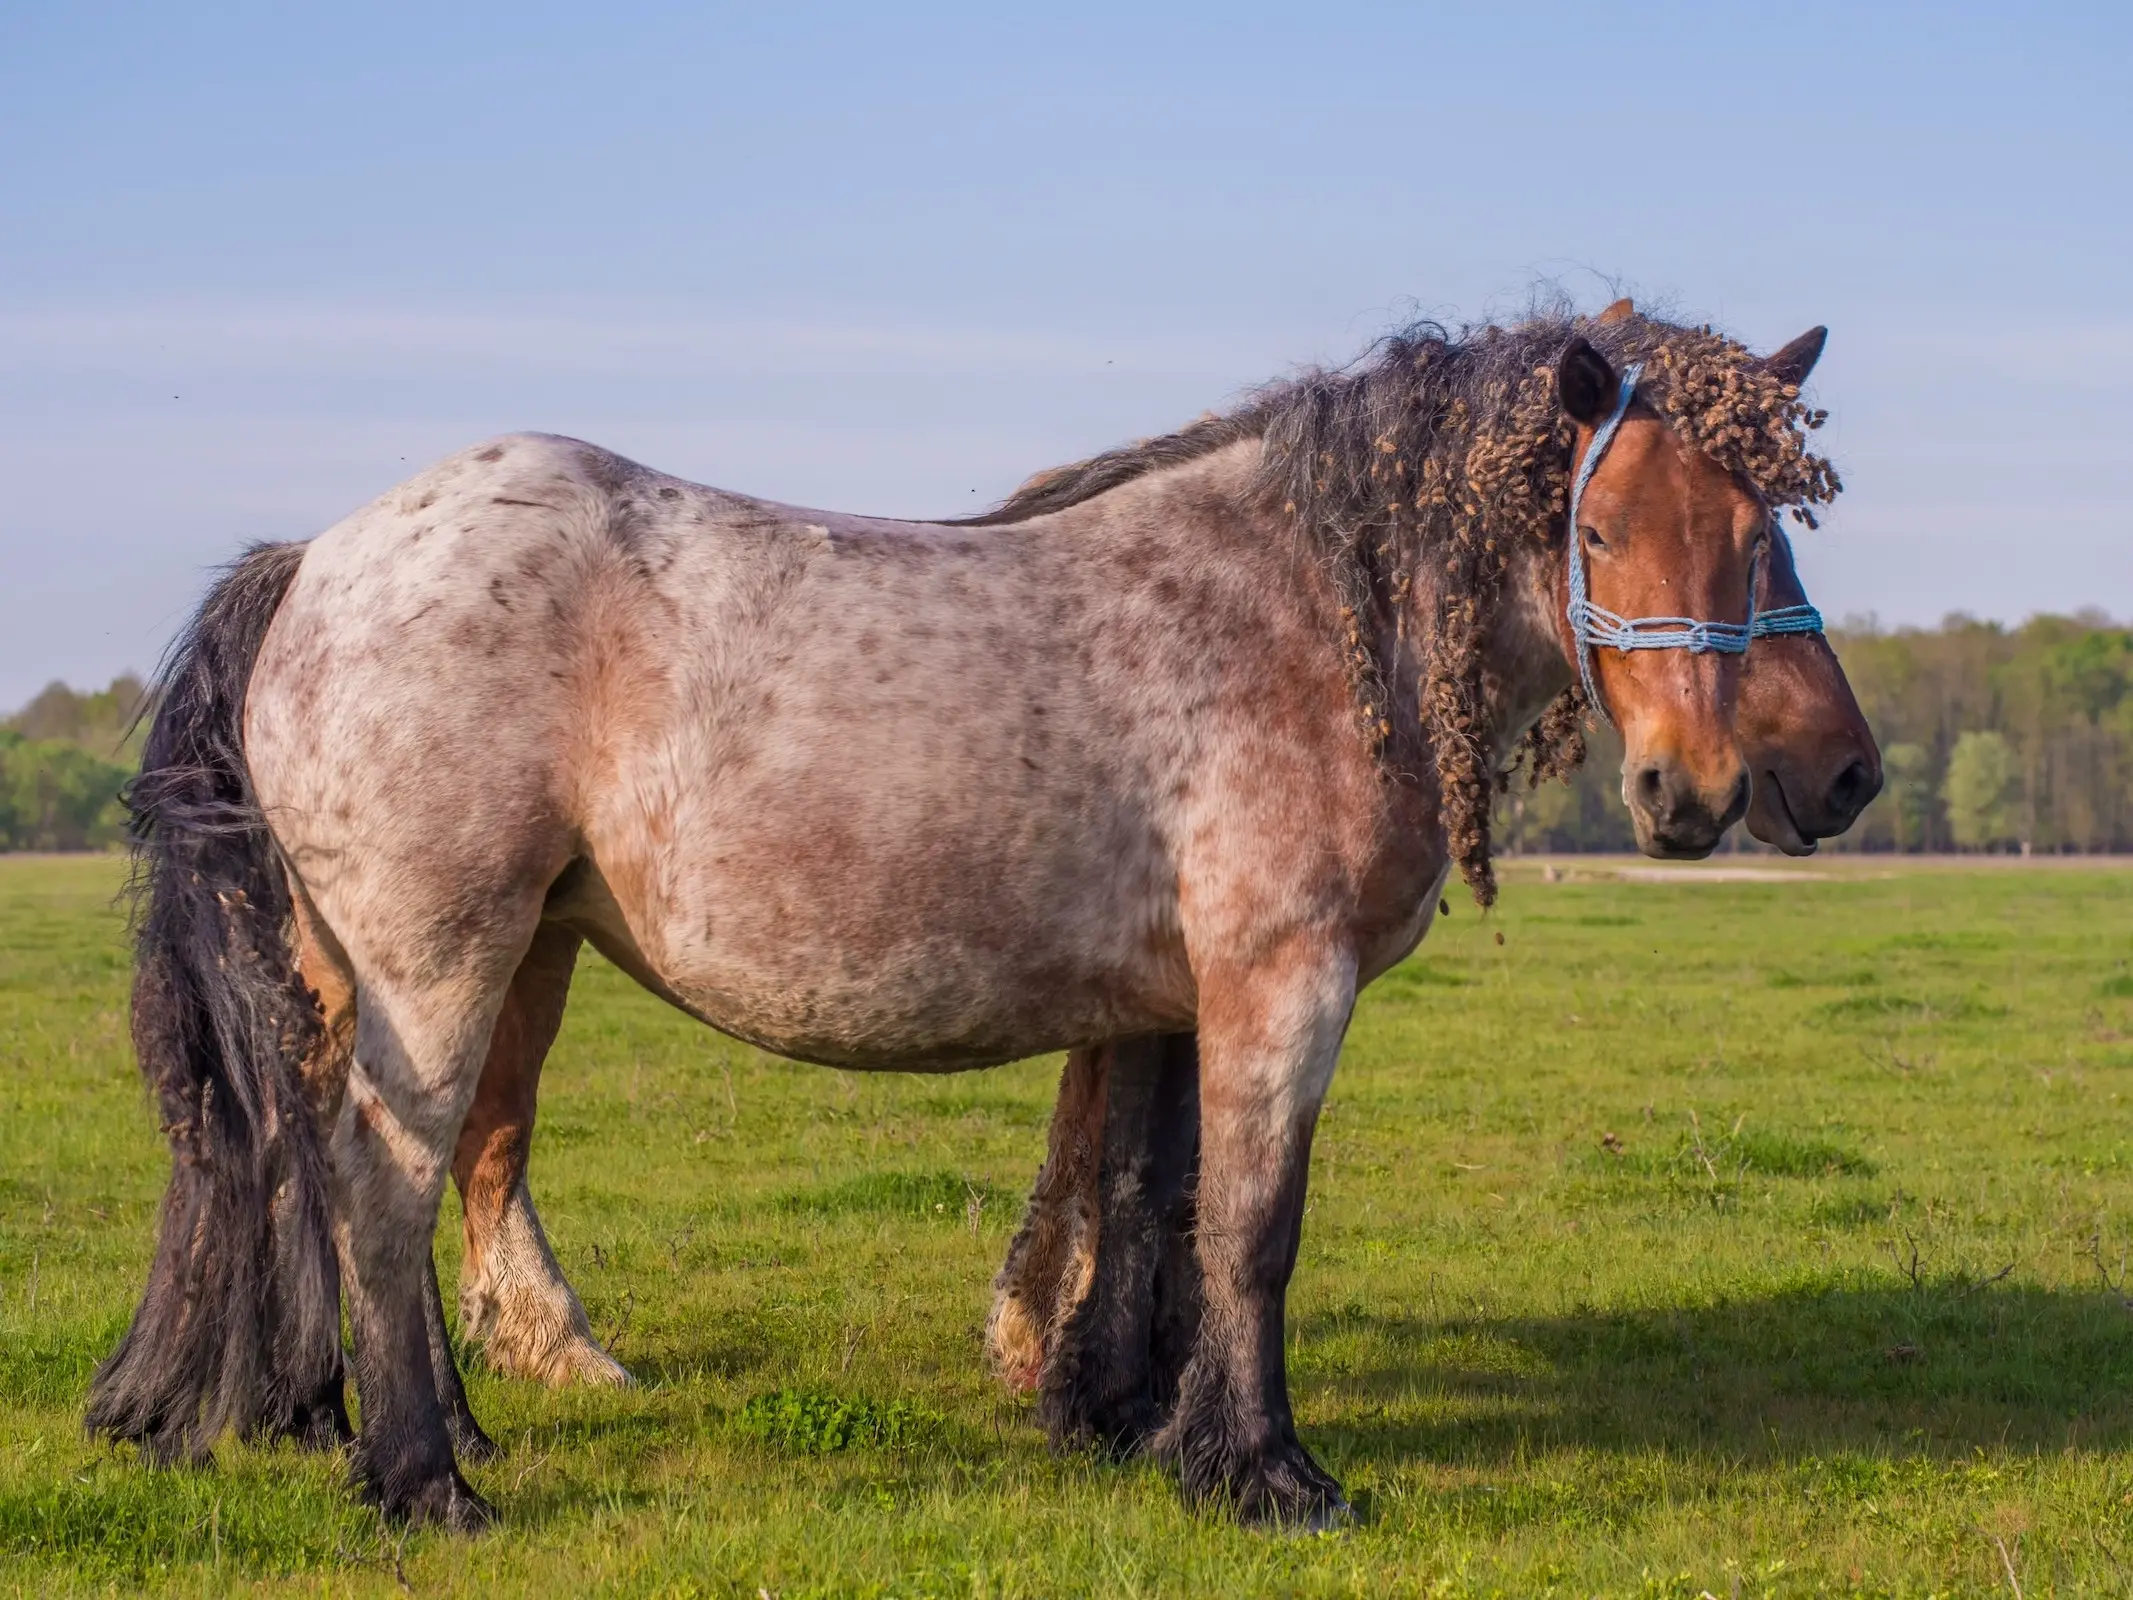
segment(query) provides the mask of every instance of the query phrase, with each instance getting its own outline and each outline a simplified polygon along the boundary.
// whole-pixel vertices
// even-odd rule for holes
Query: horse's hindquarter
[[[246,692],[244,758],[272,833],[302,892],[359,969],[420,981],[494,982],[484,964],[516,960],[553,876],[570,860],[573,834],[564,762],[575,663],[573,598],[584,592],[607,509],[605,494],[555,461],[560,441],[514,438],[448,458],[312,540],[262,646]]]

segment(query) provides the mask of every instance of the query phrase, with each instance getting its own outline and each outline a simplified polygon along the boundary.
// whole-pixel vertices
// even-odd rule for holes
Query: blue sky
[[[1039,467],[1173,425],[1298,362],[1344,359],[1395,320],[1513,313],[1546,280],[1597,306],[1619,285],[1769,347],[1820,321],[1834,330],[1817,386],[1849,492],[1800,553],[1824,609],[1928,623],[1952,608],[2006,619],[2088,605],[2133,614],[2133,93],[2133,6],[1470,6],[981,6],[75,5],[9,0],[0,31],[0,708],[56,677],[87,684],[151,662],[215,564],[247,540],[310,535],[436,456],[507,428],[574,432],[684,475],[799,502],[908,515],[967,510]]]

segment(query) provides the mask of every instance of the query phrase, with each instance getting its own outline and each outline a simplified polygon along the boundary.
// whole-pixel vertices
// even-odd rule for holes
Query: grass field
[[[143,1269],[166,1162],[124,1042],[126,959],[111,860],[0,860],[0,1586],[33,1593],[95,1590],[727,1595],[1351,1594],[1510,1595],[2072,1594],[2133,1592],[2133,1314],[2117,1289],[2133,1236],[2133,872],[1858,867],[1807,882],[1546,881],[1522,864],[1487,921],[1459,903],[1418,957],[1365,994],[1322,1127],[1291,1314],[1291,1367],[1303,1431],[1364,1510],[1356,1532],[1314,1540],[1249,1534],[1183,1508],[1160,1472],[1047,1453],[1026,1404],[1004,1398],[980,1370],[987,1288],[1040,1155],[1055,1063],[960,1077],[873,1079],[783,1063],[695,1027],[592,962],[547,1075],[533,1178],[562,1260],[640,1388],[565,1395],[478,1375],[473,1402],[507,1454],[472,1474],[504,1516],[489,1538],[391,1537],[342,1493],[340,1462],[226,1445],[214,1471],[155,1473],[80,1433],[84,1383],[125,1323]],[[447,1201],[447,1300],[458,1234]]]

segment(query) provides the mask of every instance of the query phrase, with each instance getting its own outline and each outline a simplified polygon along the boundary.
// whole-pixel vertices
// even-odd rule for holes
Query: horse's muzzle
[[[1845,833],[1883,789],[1883,778],[1878,759],[1869,745],[1863,754],[1839,748],[1835,760],[1819,764],[1779,761],[1759,780],[1751,808],[1750,829],[1760,839],[1791,855],[1813,854],[1819,841]]]
[[[1726,830],[1746,812],[1750,796],[1750,782],[1745,768],[1737,766],[1717,782],[1701,781],[1681,763],[1648,760],[1626,777],[1624,788],[1640,847],[1645,854],[1664,859],[1697,859],[1712,853]]]

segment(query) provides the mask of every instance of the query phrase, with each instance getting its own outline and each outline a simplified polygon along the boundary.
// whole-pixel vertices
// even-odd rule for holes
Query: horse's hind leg
[[[573,1331],[603,1361],[579,1305],[554,1263],[523,1184],[540,1067],[561,1023],[579,940],[575,932],[544,922],[519,965],[492,1030],[482,1076],[456,1147],[452,1171],[463,1200],[465,1249],[461,1279],[461,1326],[468,1341],[488,1343],[491,1362],[503,1371],[522,1370],[528,1354],[568,1349]],[[488,1460],[498,1453],[471,1410],[452,1347],[432,1248],[423,1304],[433,1372],[454,1446],[463,1460]],[[518,1361],[496,1359],[499,1348]],[[512,1210],[524,1213],[514,1228]]]
[[[1198,1164],[1197,1056],[1193,1036],[1076,1050],[1068,1058],[1049,1131],[1047,1156],[999,1275],[987,1335],[988,1355],[1000,1379],[1017,1392],[1064,1383],[1070,1369],[1086,1392],[1139,1392],[1127,1372],[1142,1364],[1156,1419],[1167,1415],[1198,1333],[1201,1283],[1193,1242],[1192,1195]],[[1112,1106],[1108,1093],[1115,1055],[1121,1050],[1133,1056],[1141,1077],[1179,1061],[1165,1051],[1191,1051],[1193,1103],[1184,1105],[1182,1080],[1156,1091],[1153,1079]],[[1128,1239],[1157,1239],[1161,1248],[1100,1250],[1099,1237],[1115,1223]],[[1113,1287],[1106,1294],[1112,1313],[1084,1315],[1101,1273]],[[1143,1292],[1149,1296],[1148,1321],[1122,1320],[1115,1311]],[[1153,1267],[1153,1282],[1144,1292],[1130,1275]],[[1156,1121],[1147,1117],[1152,1097],[1166,1102]],[[1134,1173],[1133,1181],[1113,1183],[1106,1173]],[[1110,1333],[1101,1349],[1094,1343],[1098,1324]],[[1078,1347],[1070,1359],[1063,1354],[1063,1339]],[[1087,1417],[1091,1434],[1109,1432]]]
[[[362,1415],[354,1465],[363,1494],[390,1516],[472,1530],[493,1515],[458,1472],[424,1307],[438,1200],[509,980],[530,929],[506,899],[477,917],[480,894],[470,886],[456,907],[431,907],[410,927],[394,927],[383,904],[361,905],[348,920],[372,920],[361,939],[348,939],[357,981],[355,1047],[333,1140],[336,1229]]]
[[[316,998],[322,1023],[314,1048],[299,1070],[311,1106],[329,1128],[338,1115],[355,1049],[356,1009],[355,981],[346,956],[322,925],[300,885],[291,885],[299,973]],[[461,1458],[478,1461],[491,1459],[499,1452],[474,1417],[452,1354],[432,1257],[423,1305],[435,1382],[453,1444]],[[339,1386],[297,1416],[290,1436],[308,1448],[334,1448],[355,1438]],[[495,1035],[504,1036],[504,1021],[500,1017]]]
[[[539,1073],[561,1023],[580,938],[568,929],[544,922],[519,965],[493,1027],[482,1076],[455,1149],[453,1175],[462,1197],[464,1250],[460,1286],[461,1330],[466,1341],[482,1346],[491,1365],[502,1371],[552,1382],[627,1382],[627,1376],[593,1341],[585,1314],[555,1262],[525,1186]],[[455,1447],[464,1459],[489,1460],[498,1449],[481,1429],[468,1403],[447,1328],[433,1245],[425,1290],[425,1313],[433,1371]]]
[[[301,1075],[311,1107],[329,1129],[338,1116],[355,1050],[356,1010],[355,979],[347,957],[324,926],[300,884],[291,883],[299,974],[316,998],[322,1022],[314,1049],[301,1066]],[[489,1461],[499,1452],[474,1417],[453,1356],[432,1256],[428,1268],[423,1307],[434,1379],[454,1448],[463,1459]],[[336,1447],[355,1438],[339,1388],[297,1422],[296,1441],[308,1447]]]
[[[433,1245],[423,1287],[423,1315],[434,1381],[453,1448],[460,1459],[479,1463],[492,1460],[501,1452],[474,1415],[456,1361],[445,1316],[436,1269]]]
[[[354,1049],[356,1018],[355,981],[344,954],[323,928],[302,887],[291,880],[291,904],[297,972],[318,1006],[321,1026],[298,1070],[305,1098],[320,1127],[321,1144],[328,1143],[343,1098]],[[346,1407],[344,1379],[337,1373],[329,1389],[293,1418],[288,1437],[305,1449],[335,1449],[356,1437]],[[332,1318],[337,1353],[339,1310]]]
[[[1175,1385],[1175,1371],[1159,1376],[1155,1365],[1159,1278],[1175,1241],[1189,1239],[1187,1184],[1198,1139],[1198,1057],[1194,1035],[1179,1034],[1126,1040],[1112,1050],[1105,1110],[1093,1268],[1084,1292],[1069,1303],[1048,1351],[1043,1376],[1043,1416],[1056,1443],[1092,1440],[1122,1453],[1138,1449],[1155,1430]]]
[[[543,924],[516,973],[494,1030],[482,1078],[456,1149],[452,1170],[464,1204],[464,1251],[459,1300],[462,1331],[496,1370],[559,1387],[575,1383],[612,1386],[628,1385],[629,1375],[595,1340],[582,1305],[556,1263],[526,1182],[541,1067],[560,1027],[580,938],[556,924]]]

